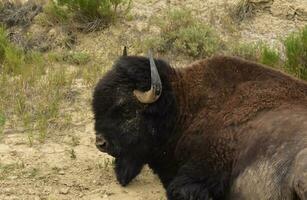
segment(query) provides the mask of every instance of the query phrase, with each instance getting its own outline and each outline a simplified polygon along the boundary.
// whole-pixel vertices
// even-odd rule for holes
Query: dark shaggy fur
[[[113,67],[100,81],[95,89],[93,101],[93,109],[95,117],[95,128],[97,136],[103,136],[107,142],[106,152],[115,157],[116,161],[115,171],[118,181],[125,187],[140,171],[144,165],[148,164],[159,177],[167,191],[167,195],[169,200],[236,199],[274,200],[281,199],[307,199],[307,84],[277,71],[265,67],[261,65],[233,57],[225,57],[221,56],[199,61],[181,69],[173,69],[165,61],[155,60],[162,81],[163,89],[162,94],[158,101],[152,104],[142,104],[133,96],[133,89],[146,90],[150,89],[150,77],[149,62],[147,58],[130,56],[120,58]]]

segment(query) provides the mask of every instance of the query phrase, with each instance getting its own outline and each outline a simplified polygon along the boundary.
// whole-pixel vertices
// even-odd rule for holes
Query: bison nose
[[[102,152],[106,152],[106,149],[108,145],[106,141],[102,136],[98,135],[96,137],[96,147]]]

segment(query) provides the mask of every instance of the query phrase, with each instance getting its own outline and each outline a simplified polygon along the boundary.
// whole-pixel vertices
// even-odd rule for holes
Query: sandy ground
[[[0,143],[0,200],[7,200],[33,199],[64,200],[76,199],[93,200],[160,200],[166,199],[164,190],[156,176],[147,168],[127,187],[120,187],[115,179],[112,165],[113,159],[105,154],[99,152],[94,145],[94,138],[93,123],[90,105],[92,91],[85,87],[82,80],[76,80],[73,90],[76,94],[74,101],[66,105],[64,111],[71,113],[72,123],[68,128],[50,134],[44,144],[35,142],[33,146],[29,146],[26,131],[7,123],[5,127],[4,136]],[[133,41],[137,37],[145,37],[148,33],[148,22],[152,16],[157,15],[163,10],[171,6],[186,6],[192,9],[206,22],[213,24],[223,36],[225,40],[231,40],[233,36],[226,29],[225,22],[225,1],[208,0],[204,1],[188,0],[184,1],[140,0],[134,0],[132,12],[133,19],[111,27],[106,30],[85,35],[78,35],[79,41],[75,49],[88,52],[98,60],[110,60],[100,64],[108,66],[120,52],[121,46]],[[253,41],[264,40],[273,43],[278,42],[279,37],[307,24],[307,0],[278,0],[272,1],[262,0],[253,0],[258,6],[270,6],[264,11],[259,11],[254,19],[242,23],[237,27],[235,35],[244,41]],[[177,65],[181,65],[185,61],[173,62]]]

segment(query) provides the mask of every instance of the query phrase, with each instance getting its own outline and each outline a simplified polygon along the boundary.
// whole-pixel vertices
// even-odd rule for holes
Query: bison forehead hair
[[[117,168],[121,168],[121,165],[125,165],[125,171],[130,167],[129,171],[117,172],[119,182],[123,185],[127,184],[146,162],[153,149],[165,142],[172,124],[176,115],[175,103],[171,88],[167,79],[167,75],[172,69],[167,63],[161,60],[154,60],[163,85],[163,92],[158,100],[153,104],[146,104],[139,102],[133,93],[134,90],[147,91],[151,87],[150,78],[150,64],[148,58],[144,57],[130,56],[124,56],[119,58],[110,71],[100,80],[95,89],[93,97],[93,108],[95,123],[96,138],[103,138],[104,151],[116,158],[118,164]],[[123,170],[119,169],[117,171]]]

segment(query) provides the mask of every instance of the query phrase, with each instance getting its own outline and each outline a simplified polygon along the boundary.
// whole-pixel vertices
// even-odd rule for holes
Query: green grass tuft
[[[284,41],[285,50],[287,59],[286,58],[286,63],[285,67],[288,72],[295,75],[300,78],[306,80],[307,80],[307,26],[305,26],[300,32],[294,33],[288,36]]]
[[[273,67],[280,67],[281,65],[281,60],[280,55],[278,51],[272,48],[270,48],[266,45],[264,45],[263,47],[262,45],[261,51],[260,62],[266,65]]]

